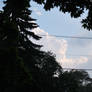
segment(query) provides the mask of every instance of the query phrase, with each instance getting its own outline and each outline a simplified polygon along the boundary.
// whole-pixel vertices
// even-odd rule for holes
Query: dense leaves
[[[7,0],[3,3],[5,3],[5,6],[4,6],[2,11],[0,11],[0,73],[2,78],[0,80],[0,85],[3,85],[1,86],[0,87],[0,91],[3,92],[15,91],[14,92],[19,89],[24,90],[28,89],[35,90],[33,87],[35,84],[35,87],[39,88],[34,81],[33,79],[32,81],[32,77],[27,68],[27,66],[25,66],[23,58],[19,55],[21,48],[21,51],[24,50],[27,52],[26,54],[30,52],[30,54],[36,53],[35,54],[40,52],[39,50],[41,46],[39,45],[34,44],[32,41],[30,41],[29,37],[33,37],[34,39],[38,40],[41,38],[28,30],[30,30],[37,27],[37,24],[32,22],[35,20],[30,17],[31,12],[32,11],[28,10],[29,4],[29,0],[20,0],[22,1],[14,0]],[[21,6],[20,4],[21,2]],[[27,58],[26,59],[27,61]]]
[[[30,91],[34,92],[38,91],[43,92],[80,92],[84,90],[84,92],[92,92],[92,79],[89,77],[87,72],[83,71],[78,71],[74,70],[68,71],[63,71],[62,67],[57,62],[53,53],[40,51],[41,46],[34,43],[30,40],[30,36],[37,40],[38,40],[42,37],[40,37],[31,32],[32,29],[38,27],[38,26],[34,21],[36,20],[30,17],[31,12],[28,8],[30,7],[29,0],[7,0],[3,3],[5,4],[2,11],[0,11],[0,86],[0,92],[14,92],[18,91],[27,92],[25,91],[30,92]],[[68,12],[70,13],[72,17],[78,17],[83,13],[85,8],[89,10],[89,14],[86,20],[83,20],[83,23],[88,24],[87,26],[90,30],[91,28],[91,10],[91,3],[85,0],[84,1],[72,0],[57,0],[59,1],[53,0],[32,0],[40,4],[44,5],[45,10],[50,10],[51,8],[58,7],[64,12]]]
[[[64,13],[68,12],[71,16],[72,17],[76,18],[81,16],[86,10],[88,11],[88,15],[87,18],[82,20],[83,27],[89,29],[87,30],[92,30],[92,1],[90,0],[32,0],[40,4],[43,4],[44,5],[44,9],[47,10],[49,10],[55,7],[58,7],[60,11],[62,11]]]

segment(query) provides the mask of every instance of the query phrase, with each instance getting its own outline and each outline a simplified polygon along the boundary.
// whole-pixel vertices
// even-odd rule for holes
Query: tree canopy
[[[83,27],[89,29],[87,30],[92,30],[92,0],[32,0],[38,3],[39,4],[43,4],[44,8],[46,11],[49,10],[50,10],[55,7],[60,8],[58,9],[64,13],[68,12],[69,13],[71,17],[77,18],[81,16],[87,9],[88,13],[88,14],[86,18],[81,21],[82,23],[82,25]]]
[[[92,90],[92,79],[89,77],[87,72],[83,71],[78,71],[74,70],[68,71],[63,71],[62,67],[57,62],[55,56],[50,52],[45,52],[40,50],[41,46],[32,42],[29,37],[32,37],[37,40],[38,40],[42,37],[40,37],[31,32],[32,29],[38,27],[38,26],[34,21],[36,20],[30,17],[31,11],[29,10],[30,4],[28,3],[32,0],[5,0],[7,1],[4,1],[5,6],[4,6],[2,11],[0,11],[0,60],[0,86],[0,91],[3,92],[13,92],[20,91],[27,92],[25,91],[31,92],[29,91],[36,92],[34,91],[47,92],[51,92],[49,91],[56,92],[62,92],[60,91],[67,92],[79,92],[82,90],[88,90],[88,88],[90,88],[89,92],[91,92]],[[91,29],[92,27],[90,19],[91,19],[91,2],[85,0],[83,1],[73,0],[76,2],[74,2],[70,0],[62,0],[58,1],[54,0],[33,0],[39,4],[43,4],[45,9],[46,10],[50,10],[50,9],[55,7],[59,7],[62,12],[68,12],[70,13],[72,17],[79,17],[84,11],[84,9],[88,9],[90,14],[88,16],[87,24],[88,29]],[[85,23],[85,21],[82,22]]]

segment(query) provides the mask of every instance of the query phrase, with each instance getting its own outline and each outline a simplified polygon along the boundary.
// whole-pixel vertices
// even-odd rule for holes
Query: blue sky
[[[31,6],[32,5],[31,9],[32,7],[33,11],[34,9],[36,9],[41,12],[41,14],[43,15],[39,16],[38,15],[34,13],[34,10],[32,14],[32,16],[35,18],[37,18],[37,23],[41,26],[39,27],[45,30],[50,34],[61,35],[59,34],[68,35],[74,35],[79,33],[77,32],[82,32],[84,29],[80,26],[82,26],[80,22],[83,17],[84,18],[86,15],[87,14],[82,15],[82,18],[78,18],[77,19],[71,18],[69,14],[68,13],[64,14],[63,13],[59,11],[60,10],[56,8],[52,9],[50,10],[52,11],[47,11],[47,12],[44,10],[42,6],[38,5],[37,4],[32,2]]]
[[[73,36],[90,37],[92,37],[92,32],[87,30],[82,27],[81,20],[87,16],[87,11],[80,17],[76,19],[70,17],[70,15],[68,13],[64,14],[63,13],[58,10],[60,9],[55,8],[50,11],[47,11],[47,12],[42,8],[44,7],[36,4],[37,3],[32,2],[31,5],[32,5],[31,9],[33,10],[32,17],[37,19],[37,21],[36,21],[40,27],[36,30],[34,32],[38,30],[37,34],[44,34],[48,36],[46,37],[48,38],[44,38],[44,36],[42,40],[40,43],[44,45],[43,49],[47,51],[51,51],[56,54],[56,57],[58,61],[63,67],[78,68],[84,68],[89,69],[87,68],[92,68],[92,58],[88,55],[92,55],[92,40],[71,39],[59,38],[52,38],[47,35],[50,35],[58,35]],[[92,72],[89,73],[92,75]],[[39,31],[40,30],[42,31]]]
[[[3,0],[0,0],[0,10],[2,8],[3,4]]]

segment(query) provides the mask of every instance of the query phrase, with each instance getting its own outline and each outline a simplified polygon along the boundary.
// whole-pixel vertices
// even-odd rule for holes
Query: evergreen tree
[[[0,91],[3,92],[1,91],[7,92],[12,91],[16,92],[18,89],[25,90],[29,88],[32,90],[36,90],[32,87],[34,84],[37,89],[39,87],[36,87],[36,83],[32,79],[32,77],[29,70],[28,71],[26,64],[25,66],[24,61],[20,54],[21,52],[25,51],[29,54],[32,54],[33,56],[40,53],[40,50],[39,50],[41,46],[39,45],[34,44],[29,38],[32,37],[37,40],[41,39],[40,38],[40,37],[36,35],[32,32],[28,31],[34,28],[38,27],[38,25],[32,21],[35,21],[35,19],[33,19],[30,17],[31,11],[28,9],[30,5],[29,6],[29,2],[30,0],[7,0],[4,2],[5,6],[4,6],[2,11],[0,11],[0,60],[1,58],[0,67],[0,71],[1,75],[0,84],[3,86],[0,86]],[[32,61],[32,57],[31,59],[30,63]]]
[[[41,46],[32,43],[29,39],[29,37],[33,37],[34,39],[38,40],[41,38],[39,37],[32,32],[28,31],[34,28],[38,27],[36,23],[34,23],[32,22],[36,19],[32,19],[30,16],[31,12],[28,8],[30,7],[29,2],[31,0],[19,0],[21,1],[13,0],[7,0],[3,3],[5,3],[5,7],[3,7],[4,11],[3,13],[4,17],[8,19],[8,21],[14,24],[14,27],[15,25],[17,29],[16,33],[17,31],[17,36],[16,36],[18,39],[17,43],[18,47],[21,47],[25,49],[34,48],[32,49],[38,48]]]

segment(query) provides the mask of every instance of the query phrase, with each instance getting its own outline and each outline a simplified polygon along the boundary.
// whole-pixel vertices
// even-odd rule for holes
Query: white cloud
[[[91,69],[92,67],[92,39],[72,39],[68,40],[68,45],[69,47],[68,52],[71,52],[72,50],[72,53],[76,53],[78,55],[84,56],[88,58],[88,62],[80,65],[79,64],[78,68],[84,68]],[[80,30],[82,31],[74,36],[85,37],[92,37],[92,32],[87,30]]]
[[[61,62],[60,60],[62,66],[66,68],[75,68],[79,66],[81,65],[79,64],[83,64],[87,62],[89,60],[85,57],[73,58],[67,58],[66,56],[61,59],[60,57]]]
[[[41,11],[37,10],[39,9],[33,8],[33,12],[34,11],[36,15],[41,16],[42,15]]]
[[[37,42],[43,45],[44,47],[41,49],[47,51],[52,51],[55,55],[56,53],[56,58],[59,63],[64,67],[70,68],[69,67],[73,68],[77,68],[76,67],[85,63],[87,63],[88,59],[89,58],[83,57],[71,58],[67,58],[66,53],[67,53],[68,45],[67,41],[63,39],[57,39],[59,38],[49,36],[49,34],[43,30],[39,28],[35,28],[37,29],[31,30],[35,32],[35,34],[38,34],[45,35],[47,36],[42,36],[43,38],[39,41]],[[35,42],[37,43],[36,40]]]

